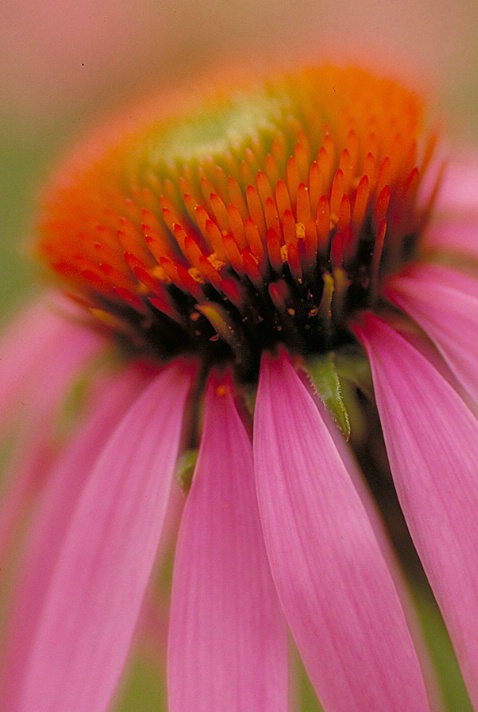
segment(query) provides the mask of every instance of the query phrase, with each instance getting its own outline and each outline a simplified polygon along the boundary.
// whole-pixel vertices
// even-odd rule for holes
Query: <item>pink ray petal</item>
[[[0,504],[0,561],[29,508],[45,484],[45,476],[58,451],[57,427],[62,406],[78,376],[103,346],[103,341],[82,326],[67,321],[57,315],[50,315],[44,305],[39,305],[24,316],[20,323],[21,329],[15,328],[6,338],[10,345],[2,351],[0,375],[0,393],[5,399],[0,410],[0,429],[2,416],[6,418],[10,415],[19,420],[13,441],[13,455],[4,471]],[[29,327],[32,331],[32,342],[22,339],[15,341],[15,336],[22,336],[22,330]],[[17,356],[13,355],[16,343]]]
[[[478,281],[464,274],[451,269],[432,265],[416,265],[403,275],[390,280],[386,292],[388,298],[410,315],[433,341],[457,379],[478,402]]]
[[[116,375],[105,384],[92,405],[92,414],[47,476],[46,490],[39,505],[35,520],[30,529],[30,547],[22,564],[22,571],[16,585],[8,639],[5,646],[7,655],[2,667],[2,678],[0,682],[0,709],[14,710],[23,674],[26,670],[25,662],[29,654],[35,631],[39,623],[41,609],[48,592],[49,581],[76,505],[86,481],[96,460],[110,436],[114,431],[122,414],[133,404],[144,386],[140,374],[135,370],[129,370],[119,377]]]
[[[62,709],[71,712],[99,712],[106,709],[119,678],[130,644],[156,553],[168,500],[179,444],[184,406],[191,380],[184,367],[177,365],[164,370],[140,396],[109,439],[86,482],[74,508],[68,503],[69,495],[65,492],[64,506],[71,509],[66,529],[61,514],[59,530],[65,529],[63,541],[54,556],[54,571],[46,572],[45,595],[37,625],[33,624],[34,636],[26,676],[14,712],[55,712]],[[83,462],[75,462],[75,471],[82,478]]]
[[[11,326],[3,333],[0,342],[0,401],[2,405],[2,416],[8,415],[8,409],[16,399],[15,394],[27,387],[34,378],[35,367],[46,351],[50,353],[48,346],[55,337],[63,322],[42,303],[35,303],[18,316]]]
[[[1,492],[0,501],[0,561],[4,560],[15,540],[20,528],[32,506],[34,506],[40,490],[45,485],[45,474],[49,472],[56,455],[51,438],[51,433],[45,434],[36,430],[29,432],[27,446],[22,442],[17,448],[14,459],[10,461],[4,478],[8,481]]]
[[[57,369],[62,373],[69,368],[74,358],[79,363],[94,352],[102,342],[96,334],[80,325],[69,321],[52,309],[63,304],[63,300],[53,300],[50,307],[46,299],[28,308],[1,337],[0,344],[0,402],[2,406],[0,412],[0,427],[10,415],[11,407],[17,407],[23,400],[23,405],[38,402],[37,396],[40,389],[47,399],[54,395],[57,378],[48,379],[40,374],[43,369]]]
[[[477,196],[478,184],[478,158],[476,154],[470,156],[468,152],[466,157],[454,161],[447,165],[443,177],[438,196],[436,207],[440,210],[458,215],[462,215],[467,212],[474,213],[478,216],[478,200]]]
[[[256,405],[254,429],[254,452],[259,504],[266,545],[282,607],[311,680],[327,712],[428,710],[425,688],[403,609],[377,535],[379,528],[377,521],[371,521],[371,506],[364,504],[365,492],[356,472],[345,464],[350,459],[339,452],[347,446],[331,434],[313,399],[286,356],[274,360],[265,357],[262,365]]]
[[[478,450],[478,423],[454,390],[422,355],[386,324],[377,318],[368,314],[362,325],[356,329],[369,354],[378,406],[396,489],[414,542],[446,622],[473,703],[478,709],[478,499],[477,476]]]
[[[63,321],[55,334],[50,335],[49,347],[29,370],[22,372],[16,395],[12,392],[12,399],[23,421],[14,433],[14,456],[5,474],[6,485],[0,501],[0,558],[3,552],[6,534],[14,528],[14,522],[21,518],[21,509],[37,495],[44,483],[44,476],[48,469],[48,460],[52,460],[58,449],[57,432],[62,405],[74,382],[93,356],[98,353],[101,342],[87,330]],[[0,375],[0,380],[7,380],[12,383],[9,365],[6,373]],[[23,360],[22,350],[19,346],[19,361]],[[25,380],[30,381],[26,389],[22,388]],[[35,344],[31,348],[35,353]]]
[[[161,595],[163,590],[158,591],[156,580],[158,575],[170,593],[169,574],[169,567],[176,543],[185,502],[184,491],[178,486],[173,486],[171,492],[160,541],[156,565],[158,569],[157,575],[153,574],[152,581],[146,593],[135,633],[135,637],[140,645],[147,649],[150,657],[156,661],[157,668],[161,670],[161,678],[165,677],[167,657],[170,597]],[[163,578],[161,568],[163,562],[168,570],[167,578]]]
[[[431,224],[424,234],[424,241],[425,245],[433,250],[460,253],[465,257],[478,258],[478,201],[476,207],[476,214],[474,217],[458,216],[452,219],[448,218],[436,223]]]
[[[285,621],[277,599],[263,542],[254,484],[251,444],[234,404],[229,384],[219,384],[213,377],[207,389],[205,420],[198,462],[181,524],[174,572],[168,658],[169,712],[278,712],[287,710],[287,638]]]

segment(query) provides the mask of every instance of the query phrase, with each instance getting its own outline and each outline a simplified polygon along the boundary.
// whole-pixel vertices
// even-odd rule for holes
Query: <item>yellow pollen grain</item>
[[[223,261],[218,257],[216,253],[212,253],[207,258],[211,265],[218,271],[219,271],[225,267],[227,263]]]
[[[224,397],[227,395],[228,391],[227,386],[223,384],[221,384],[216,387],[216,395],[220,397]]]
[[[338,221],[339,219],[337,214],[335,213],[331,213],[330,216],[330,229],[331,231],[334,230],[338,223]]]
[[[164,283],[169,284],[171,283],[171,281],[167,276],[164,270],[160,265],[156,265],[151,270],[154,277],[160,281]]]
[[[188,269],[188,272],[193,279],[197,282],[201,284],[203,284],[205,280],[197,268],[193,267],[192,267]]]

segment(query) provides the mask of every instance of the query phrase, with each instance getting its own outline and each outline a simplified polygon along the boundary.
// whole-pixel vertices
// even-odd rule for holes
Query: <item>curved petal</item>
[[[182,367],[172,366],[162,372],[144,392],[122,420],[104,448],[89,476],[69,520],[51,572],[47,573],[44,601],[36,627],[24,683],[15,712],[54,712],[59,709],[74,712],[99,712],[106,709],[121,673],[137,620],[143,596],[153,565],[160,536],[178,450],[185,399],[190,385],[190,379]],[[81,473],[82,461],[74,465]]]
[[[478,707],[478,498],[477,475],[478,451],[478,423],[454,390],[422,355],[386,324],[369,314],[363,324],[355,329],[369,352],[378,407],[389,458],[398,496],[416,547],[446,622],[473,704]]]
[[[277,360],[263,359],[256,405],[254,431],[254,452],[259,505],[265,540],[273,575],[286,617],[310,677],[327,712],[429,710],[425,688],[403,609],[380,544],[377,540],[378,524],[372,521],[363,500],[364,493],[357,480],[357,474],[347,469],[337,440],[333,438],[312,397],[285,356]]]
[[[235,407],[229,384],[219,383],[212,377],[207,390],[205,420],[198,462],[182,519],[174,571],[168,658],[169,712],[244,712],[278,712],[287,710],[287,628],[276,595],[263,542],[254,484],[251,443]]]
[[[53,310],[63,304],[62,300],[52,300],[51,309],[44,299],[25,310],[2,336],[0,343],[0,402],[2,406],[0,413],[0,428],[4,423],[5,419],[10,416],[10,412],[21,400],[23,411],[30,403],[35,406],[44,400],[50,402],[64,384],[57,386],[58,378],[48,377],[48,373],[58,371],[58,376],[67,372],[89,357],[102,342],[94,332],[64,318]]]
[[[462,273],[446,268],[429,265],[420,265],[412,268],[403,275],[390,280],[386,291],[388,298],[411,316],[434,342],[452,371],[465,389],[478,401],[478,281]]]
[[[28,315],[27,321],[37,316],[41,326],[46,326],[45,334],[33,333],[33,343],[17,342],[17,366],[13,354],[7,349],[2,352],[5,369],[0,375],[0,400],[2,407],[0,414],[0,430],[2,416],[8,416],[8,404],[16,403],[20,422],[13,440],[13,452],[3,475],[4,480],[0,501],[0,560],[3,556],[25,514],[45,484],[45,473],[49,471],[58,450],[56,431],[61,408],[70,389],[89,361],[99,350],[101,342],[98,337],[84,328],[61,319],[50,315],[38,314],[39,307]],[[34,363],[29,361],[25,352],[33,351]],[[5,404],[1,400],[2,394],[6,399]]]
[[[17,393],[27,387],[34,379],[35,367],[46,351],[50,353],[49,346],[61,327],[60,321],[57,315],[52,313],[43,303],[35,303],[18,316],[2,335],[0,342],[0,401],[2,405],[2,419],[8,413],[9,407],[15,399]]]
[[[27,666],[26,663],[40,618],[41,610],[48,592],[49,581],[51,576],[78,499],[95,462],[118,423],[118,419],[136,399],[144,384],[136,371],[128,371],[119,377],[115,376],[114,382],[108,382],[98,395],[91,416],[66,449],[48,475],[46,489],[30,532],[30,547],[23,562],[19,579],[15,586],[14,597],[5,647],[6,655],[2,667],[2,678],[0,686],[0,709],[14,710]]]
[[[27,517],[36,505],[38,496],[45,484],[46,474],[50,472],[57,453],[53,445],[51,433],[38,432],[38,427],[29,434],[28,444],[21,443],[17,445],[15,456],[6,469],[6,473],[2,473],[7,481],[0,495],[0,562],[8,561],[9,552],[18,544],[18,536]]]

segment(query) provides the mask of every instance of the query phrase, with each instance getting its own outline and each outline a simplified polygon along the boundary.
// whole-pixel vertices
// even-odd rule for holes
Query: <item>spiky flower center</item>
[[[277,81],[249,82],[214,94],[171,117],[163,111],[101,154],[69,170],[50,194],[38,250],[78,300],[134,349],[167,359],[183,352],[197,352],[210,364],[230,360],[239,379],[255,380],[262,351],[282,342],[292,351],[306,356],[337,348],[352,339],[346,324],[354,312],[377,303],[382,279],[416,257],[427,209],[416,200],[419,184],[431,155],[433,140],[422,140],[422,108],[417,96],[393,81],[376,77],[360,69],[323,67],[284,76]]]

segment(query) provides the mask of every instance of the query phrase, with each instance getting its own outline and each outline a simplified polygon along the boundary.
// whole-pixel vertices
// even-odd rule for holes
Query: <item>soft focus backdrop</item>
[[[36,291],[37,271],[27,255],[35,227],[36,201],[44,182],[69,146],[105,115],[155,87],[180,82],[187,86],[199,72],[211,65],[250,58],[268,62],[278,55],[359,58],[385,72],[390,68],[403,73],[429,92],[438,116],[442,115],[452,140],[465,149],[478,141],[478,44],[475,37],[478,24],[478,0],[298,0],[137,0],[133,3],[116,0],[2,0],[0,14],[0,326],[18,304]],[[466,704],[457,689],[452,666],[433,613],[424,616],[443,668],[449,677],[449,710],[465,710]],[[146,674],[146,668],[138,668],[136,685],[130,690],[134,698]],[[130,709],[139,709],[137,698]]]

